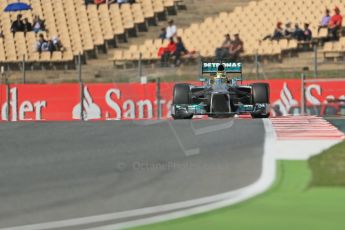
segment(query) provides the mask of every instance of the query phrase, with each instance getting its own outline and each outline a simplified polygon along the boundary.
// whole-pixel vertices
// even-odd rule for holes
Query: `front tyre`
[[[184,84],[177,84],[174,86],[173,95],[173,105],[190,105],[192,100],[191,99],[191,94],[190,85],[188,84],[182,83]],[[186,112],[182,111],[176,111],[174,115],[173,113],[172,116],[175,120],[187,119],[191,119],[193,118],[193,114],[188,114],[186,110]]]
[[[184,116],[182,115],[172,115],[173,119],[176,120],[189,120],[193,118],[193,115]]]
[[[190,85],[188,84],[177,84],[174,86],[173,103],[174,105],[178,105],[189,104],[191,103],[191,94]]]
[[[254,106],[257,104],[270,104],[269,96],[270,94],[269,84],[265,83],[254,83],[252,86],[252,101]],[[270,115],[270,113],[256,112],[252,112],[254,113],[251,113],[252,118],[268,118]]]
[[[265,118],[269,118],[270,117],[270,113],[264,114],[255,113],[251,113],[252,118],[256,119]]]

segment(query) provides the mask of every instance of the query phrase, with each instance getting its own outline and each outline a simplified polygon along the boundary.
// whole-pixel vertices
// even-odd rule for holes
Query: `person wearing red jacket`
[[[104,3],[105,3],[106,0],[94,0],[94,4],[98,5]]]
[[[340,9],[337,7],[336,6],[334,10],[335,14],[331,17],[329,24],[328,29],[329,27],[329,35],[331,38],[331,40],[339,40],[339,32],[342,28],[342,22],[343,18],[341,14],[340,13]]]
[[[158,52],[158,54],[161,58],[161,67],[168,67],[168,63],[171,56],[175,53],[176,49],[176,44],[174,40],[174,38],[170,38],[170,41],[166,47],[161,47]]]

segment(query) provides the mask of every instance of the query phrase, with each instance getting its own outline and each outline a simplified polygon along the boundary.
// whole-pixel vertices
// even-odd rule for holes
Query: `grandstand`
[[[136,66],[140,54],[145,63],[153,64],[159,60],[157,53],[159,47],[164,46],[160,40],[156,39],[157,35],[149,32],[146,40],[136,39],[137,35],[149,30],[150,26],[159,24],[160,20],[166,20],[168,13],[177,14],[180,4],[193,2],[193,7],[199,7],[195,1],[167,0],[137,0],[135,4],[111,4],[108,8],[107,4],[85,6],[84,0],[20,0],[31,5],[33,10],[20,12],[8,13],[3,12],[4,6],[17,0],[5,0],[0,2],[0,31],[4,33],[5,38],[0,38],[0,64],[11,70],[21,69],[21,63],[25,55],[27,65],[34,69],[44,69],[48,66],[57,69],[75,68],[76,56],[81,54],[84,63],[97,63],[96,67],[103,70],[105,66],[112,71],[112,62],[117,66]],[[190,19],[183,22],[186,27],[179,26],[178,35],[182,37],[188,50],[195,51],[197,57],[212,58],[215,50],[223,41],[225,33],[239,33],[245,45],[245,49],[241,59],[252,61],[257,54],[270,60],[286,61],[288,57],[306,56],[298,48],[311,44],[300,43],[294,40],[283,39],[279,41],[262,41],[263,37],[272,33],[277,21],[297,23],[302,24],[306,22],[310,23],[314,41],[318,41],[327,35],[327,29],[321,29],[320,33],[317,32],[319,22],[326,7],[332,9],[336,4],[344,15],[345,9],[345,0],[330,0],[326,2],[322,0],[246,0],[234,8],[224,7],[224,12],[219,12],[220,7],[217,15],[190,15],[191,18],[203,18],[203,22],[196,22]],[[34,48],[38,36],[33,32],[23,33],[17,32],[14,38],[10,30],[11,23],[18,13],[22,14],[32,22],[33,16],[38,15],[45,20],[47,31],[43,33],[46,38],[59,37],[66,48],[64,52],[58,51],[51,53],[47,52],[37,53]],[[327,42],[319,45],[319,51],[325,59],[337,60],[345,57],[345,38],[343,37],[337,42]],[[229,4],[237,1],[227,1],[215,0],[214,4],[224,3]],[[124,48],[123,42],[129,42]],[[186,11],[196,13],[199,9],[192,11]],[[178,21],[180,13],[176,16]]]
[[[9,4],[18,0],[4,0],[0,2],[0,19],[1,23],[0,28],[3,33],[5,38],[0,38],[0,62],[11,66],[15,66],[22,61],[24,56],[28,63],[34,64],[55,63],[73,64],[76,56],[80,54],[84,57],[96,57],[98,50],[106,50],[108,45],[116,46],[117,39],[127,40],[128,36],[135,35],[138,30],[147,28],[147,22],[153,22],[166,14],[166,10],[174,10],[180,1],[170,0],[141,0],[133,4],[122,4],[120,8],[118,4],[111,4],[109,8],[104,4],[97,6],[92,4],[85,7],[84,0],[21,0],[32,6],[32,11],[26,11],[7,13],[2,10]],[[38,35],[33,32],[24,33],[18,31],[13,38],[10,28],[12,23],[18,14],[21,14],[32,22],[34,15],[39,15],[45,22],[47,31],[43,33],[45,37],[50,39],[55,36],[59,37],[62,43],[65,48],[65,52],[57,51],[52,53],[46,52],[38,53],[34,49]]]
[[[331,9],[337,5],[343,13],[345,9],[345,1],[341,0],[332,0],[326,2],[322,0],[263,0],[261,1],[251,1],[247,6],[241,7],[236,7],[234,11],[230,12],[221,12],[218,16],[205,18],[204,22],[191,24],[188,28],[178,30],[178,36],[181,36],[188,50],[198,52],[202,58],[213,58],[215,49],[221,44],[224,39],[224,34],[228,33],[232,34],[239,33],[245,45],[245,50],[242,56],[245,58],[251,58],[256,55],[281,58],[284,53],[290,53],[297,50],[300,45],[310,45],[303,43],[299,43],[295,40],[291,40],[283,39],[279,41],[261,41],[265,36],[272,33],[276,23],[279,21],[285,22],[290,21],[301,25],[304,23],[310,23],[313,35],[313,39],[317,41],[327,36],[327,28],[323,28],[318,33],[318,26],[326,7]],[[158,48],[165,45],[159,39],[149,40],[138,46],[134,45],[127,50],[114,52],[114,59],[115,64],[138,59],[140,51],[143,56],[143,60],[158,60],[157,52]],[[325,57],[342,57],[345,52],[345,37],[342,37],[339,42],[327,42],[324,47]],[[221,32],[218,31],[221,27]]]

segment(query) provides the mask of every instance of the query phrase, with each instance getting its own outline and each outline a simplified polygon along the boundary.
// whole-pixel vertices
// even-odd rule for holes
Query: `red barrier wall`
[[[84,102],[86,118],[88,120],[108,120],[131,119],[151,119],[157,117],[156,88],[156,83],[144,84],[134,83],[110,84],[85,84],[84,91],[85,98]],[[80,86],[77,84],[31,84],[25,85],[20,84],[16,85],[11,85],[11,94],[10,98],[11,108],[10,120],[15,121],[40,120],[50,121],[65,120],[67,121],[80,119]],[[272,80],[266,82],[270,83],[271,95],[272,115],[286,115],[290,113],[298,113],[300,104],[301,94],[301,84],[300,80]],[[345,99],[345,81],[342,80],[306,82],[306,100],[308,106],[324,106],[328,99]],[[172,91],[174,83],[161,83],[161,105],[163,118],[169,118],[171,113],[169,111],[172,98]],[[6,108],[7,104],[6,85],[0,85],[0,103],[1,107],[0,120],[7,120]],[[251,83],[254,81],[248,81],[243,84]],[[337,105],[336,109],[340,109]]]

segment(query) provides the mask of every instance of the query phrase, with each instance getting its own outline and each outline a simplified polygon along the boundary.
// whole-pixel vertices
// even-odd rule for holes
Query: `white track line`
[[[275,143],[275,148],[281,150],[276,152],[276,158],[280,160],[307,160],[311,157],[318,154],[323,151],[330,148],[332,146],[337,144],[342,141],[338,138],[333,140],[331,139],[326,140],[323,138],[319,140],[315,137],[308,140],[303,140],[299,139],[293,140],[290,138],[287,140],[280,140]]]
[[[331,140],[322,142],[313,140],[309,141],[303,141],[299,142],[295,140],[287,141],[275,141],[277,137],[270,120],[264,119],[264,123],[266,134],[264,149],[263,166],[263,170],[258,181],[251,185],[234,191],[217,195],[189,201],[140,209],[94,216],[39,224],[14,227],[3,229],[1,230],[40,230],[78,226],[99,223],[126,218],[158,214],[164,212],[170,212],[170,213],[111,225],[87,229],[88,230],[108,230],[123,229],[165,221],[184,217],[210,211],[238,203],[251,198],[267,190],[273,182],[276,176],[275,169],[275,159],[288,159],[292,160],[301,159],[306,159],[322,150],[340,142],[340,140]],[[296,146],[297,143],[297,154],[291,154],[291,146]],[[277,150],[283,150],[286,149],[287,153],[283,152],[277,155]],[[310,149],[311,145],[315,148]],[[306,125],[308,122],[304,122]],[[182,211],[178,209],[183,209]]]
[[[270,120],[265,119],[263,120],[266,133],[266,137],[264,147],[263,166],[263,170],[257,182],[243,188],[229,192],[216,195],[193,200],[182,202],[146,208],[121,212],[112,213],[101,215],[80,218],[58,221],[37,224],[12,227],[1,229],[2,230],[44,230],[80,226],[90,224],[102,223],[102,222],[141,216],[157,214],[165,212],[171,212],[171,213],[148,218],[140,219],[133,221],[100,227],[92,229],[108,229],[112,230],[128,228],[136,226],[154,223],[183,217],[209,211],[230,205],[238,203],[253,197],[267,190],[273,182],[275,178],[275,167],[274,150],[270,147],[274,144],[275,138],[275,134]],[[182,211],[175,211],[180,209],[185,209]]]
[[[188,216],[202,213],[225,207],[231,205],[244,201],[266,191],[274,181],[276,174],[276,169],[275,160],[278,159],[301,160],[305,160],[312,156],[317,154],[321,151],[327,149],[341,141],[342,140],[324,140],[320,141],[316,140],[307,141],[303,140],[295,141],[297,140],[285,141],[276,141],[277,137],[270,120],[264,120],[266,135],[264,150],[263,165],[263,171],[258,181],[253,184],[233,192],[232,196],[227,197],[222,200],[192,208],[152,217],[135,220],[122,223],[87,229],[88,230],[108,230],[125,229],[145,225],[181,218]],[[285,150],[287,153],[276,154],[281,150]],[[293,154],[294,146],[297,146],[297,152]]]
[[[272,184],[274,182],[276,174],[276,168],[274,154],[275,156],[275,151],[272,147],[275,141],[275,133],[272,127],[271,121],[267,119],[263,120],[266,133],[264,148],[263,165],[263,169],[259,179],[251,185],[245,187],[236,191],[231,192],[228,196],[224,197],[222,200],[192,208],[152,217],[140,219],[132,221],[99,227],[86,229],[87,230],[111,230],[132,228],[133,227],[151,224],[164,221],[171,220],[188,216],[202,213],[225,207],[231,205],[241,202],[254,197],[261,193],[265,192]]]

